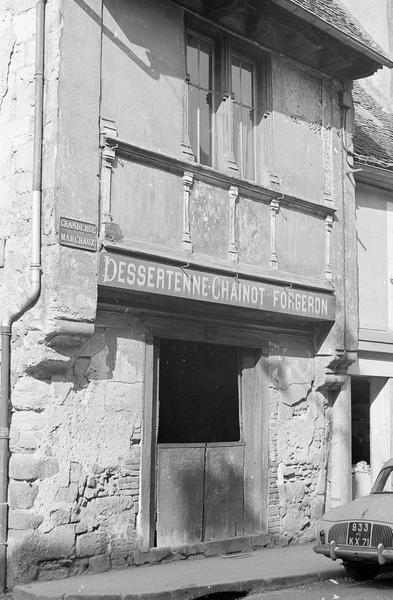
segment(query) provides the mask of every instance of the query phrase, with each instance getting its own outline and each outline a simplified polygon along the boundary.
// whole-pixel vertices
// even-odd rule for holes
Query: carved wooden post
[[[271,253],[270,264],[273,269],[278,269],[278,260],[276,248],[276,219],[280,206],[278,199],[272,199],[270,203],[271,217]]]
[[[232,70],[231,47],[230,41],[226,39],[222,46],[222,64],[226,66],[223,72],[223,97],[224,119],[224,137],[225,149],[223,158],[224,162],[224,169],[229,173],[238,176],[239,174],[239,169],[234,154],[234,139],[233,125],[234,97],[232,89]]]
[[[260,153],[261,177],[264,182],[275,191],[280,192],[281,186],[281,182],[279,177],[276,172],[275,157],[274,130],[274,121],[273,100],[271,56],[267,54],[260,56],[259,60],[260,64],[260,73],[262,78],[261,87],[260,102],[263,113],[263,117],[258,127],[260,131],[261,144],[260,145]]]
[[[193,251],[190,228],[190,198],[191,190],[193,185],[194,177],[191,172],[185,171],[182,178],[183,186],[183,230],[182,243],[183,247],[188,253]]]
[[[228,255],[230,259],[234,262],[238,262],[238,251],[236,233],[237,211],[237,207],[239,191],[237,186],[231,186],[228,191],[230,200],[230,223],[229,242]]]
[[[101,118],[101,140],[102,158],[100,184],[101,212],[101,236],[105,237],[105,225],[112,222],[111,207],[111,192],[112,172],[113,164],[116,158],[116,151],[117,145],[112,142],[110,144],[107,139],[108,137],[115,138],[117,137],[117,131],[114,121],[105,118]]]
[[[183,130],[182,135],[181,150],[183,157],[187,160],[191,162],[195,162],[195,156],[192,149],[189,137],[189,85],[190,77],[187,72],[187,68],[186,49],[185,49],[183,61],[184,62],[183,69],[184,73],[183,96]]]
[[[332,279],[331,255],[331,235],[333,224],[333,215],[327,215],[325,218],[326,231],[325,246],[325,275],[328,280]]]
[[[334,186],[333,185],[333,173],[334,169],[333,164],[333,141],[332,118],[332,89],[331,82],[325,79],[322,83],[322,106],[323,110],[322,119],[322,128],[321,132],[322,136],[322,146],[323,156],[322,154],[324,173],[324,196],[325,200],[331,202],[334,200],[333,195]]]
[[[276,174],[275,159],[274,130],[274,113],[271,107],[265,110],[262,121],[263,131],[263,136],[262,140],[263,148],[263,152],[264,170],[268,177],[268,181],[273,190],[280,193],[281,187],[281,182],[280,177]]]

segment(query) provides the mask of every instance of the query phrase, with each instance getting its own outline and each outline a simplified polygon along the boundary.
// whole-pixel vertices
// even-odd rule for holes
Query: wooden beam
[[[224,17],[239,9],[243,3],[243,0],[217,0],[213,1],[209,0],[205,2],[205,6],[204,15],[210,18],[215,18]]]
[[[329,59],[325,60],[321,60],[319,66],[322,70],[333,71],[338,72],[343,71],[350,67],[352,63],[341,56],[333,53],[331,54]]]

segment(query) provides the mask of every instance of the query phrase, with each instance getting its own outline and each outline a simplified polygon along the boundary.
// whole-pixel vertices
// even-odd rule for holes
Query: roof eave
[[[294,4],[291,0],[274,0],[274,2],[283,8],[295,14],[301,18],[309,22],[338,40],[345,45],[361,53],[371,59],[380,66],[375,69],[384,66],[389,68],[393,68],[393,61],[366,45],[352,37],[306,9]]]
[[[393,170],[385,168],[378,167],[374,165],[355,158],[355,179],[357,182],[375,186],[376,187],[391,191],[393,190]]]

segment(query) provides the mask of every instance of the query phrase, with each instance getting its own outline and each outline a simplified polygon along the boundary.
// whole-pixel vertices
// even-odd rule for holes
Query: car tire
[[[380,571],[380,567],[378,564],[374,564],[358,562],[344,562],[344,565],[347,575],[357,581],[362,581],[366,580],[373,579],[378,575]]]

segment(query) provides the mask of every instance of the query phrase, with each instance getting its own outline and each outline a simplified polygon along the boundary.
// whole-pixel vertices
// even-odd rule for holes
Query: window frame
[[[198,90],[204,89],[190,82],[190,75],[188,71],[188,36],[190,35],[202,41],[211,46],[212,51],[211,56],[211,127],[210,139],[211,151],[211,165],[206,165],[214,168],[216,164],[216,86],[216,81],[217,71],[216,64],[217,42],[215,38],[191,27],[187,27],[185,33],[185,51],[186,63],[185,65],[186,81],[188,87],[187,100],[188,119],[190,110],[189,99],[189,87],[191,86]],[[200,134],[199,126],[197,127],[198,143],[198,156],[195,155],[194,149],[192,149],[196,160],[199,164],[206,164],[200,162]],[[189,125],[187,134],[190,138],[190,127]]]
[[[187,89],[187,100],[185,104],[188,122],[189,100],[188,102],[187,57],[188,34],[205,39],[213,43],[214,56],[212,60],[212,165],[207,165],[220,172],[225,172],[227,168],[226,157],[228,153],[232,155],[233,165],[231,172],[241,178],[259,184],[263,183],[269,175],[271,168],[271,125],[265,117],[272,112],[272,80],[271,53],[261,48],[256,47],[239,37],[221,29],[213,24],[199,21],[196,17],[188,15],[185,20],[184,36],[185,52],[185,78]],[[252,64],[254,116],[253,131],[253,162],[252,166],[253,178],[249,179],[245,176],[243,164],[236,165],[234,154],[234,97],[232,82],[232,58],[234,54],[242,60]],[[231,123],[228,123],[228,117],[226,103],[230,103]],[[199,162],[192,148],[197,164],[206,165]],[[189,141],[189,123],[186,132]]]
[[[253,159],[252,163],[253,178],[250,179],[245,177],[243,165],[243,157],[240,155],[240,160],[237,164],[241,178],[256,182],[257,164],[257,146],[256,141],[258,133],[258,125],[257,121],[258,113],[258,96],[259,88],[258,65],[258,61],[248,53],[237,45],[233,44],[231,47],[230,57],[231,63],[231,69],[233,64],[233,57],[235,56],[240,59],[241,62],[247,62],[252,65],[252,109],[254,114],[253,117],[253,138],[252,143]],[[233,104],[247,109],[246,105],[238,103],[236,101],[235,93],[233,89],[233,81],[232,84]],[[233,149],[236,161],[236,157],[234,143],[235,138],[233,133]],[[233,129],[235,124],[235,119],[233,113]]]

